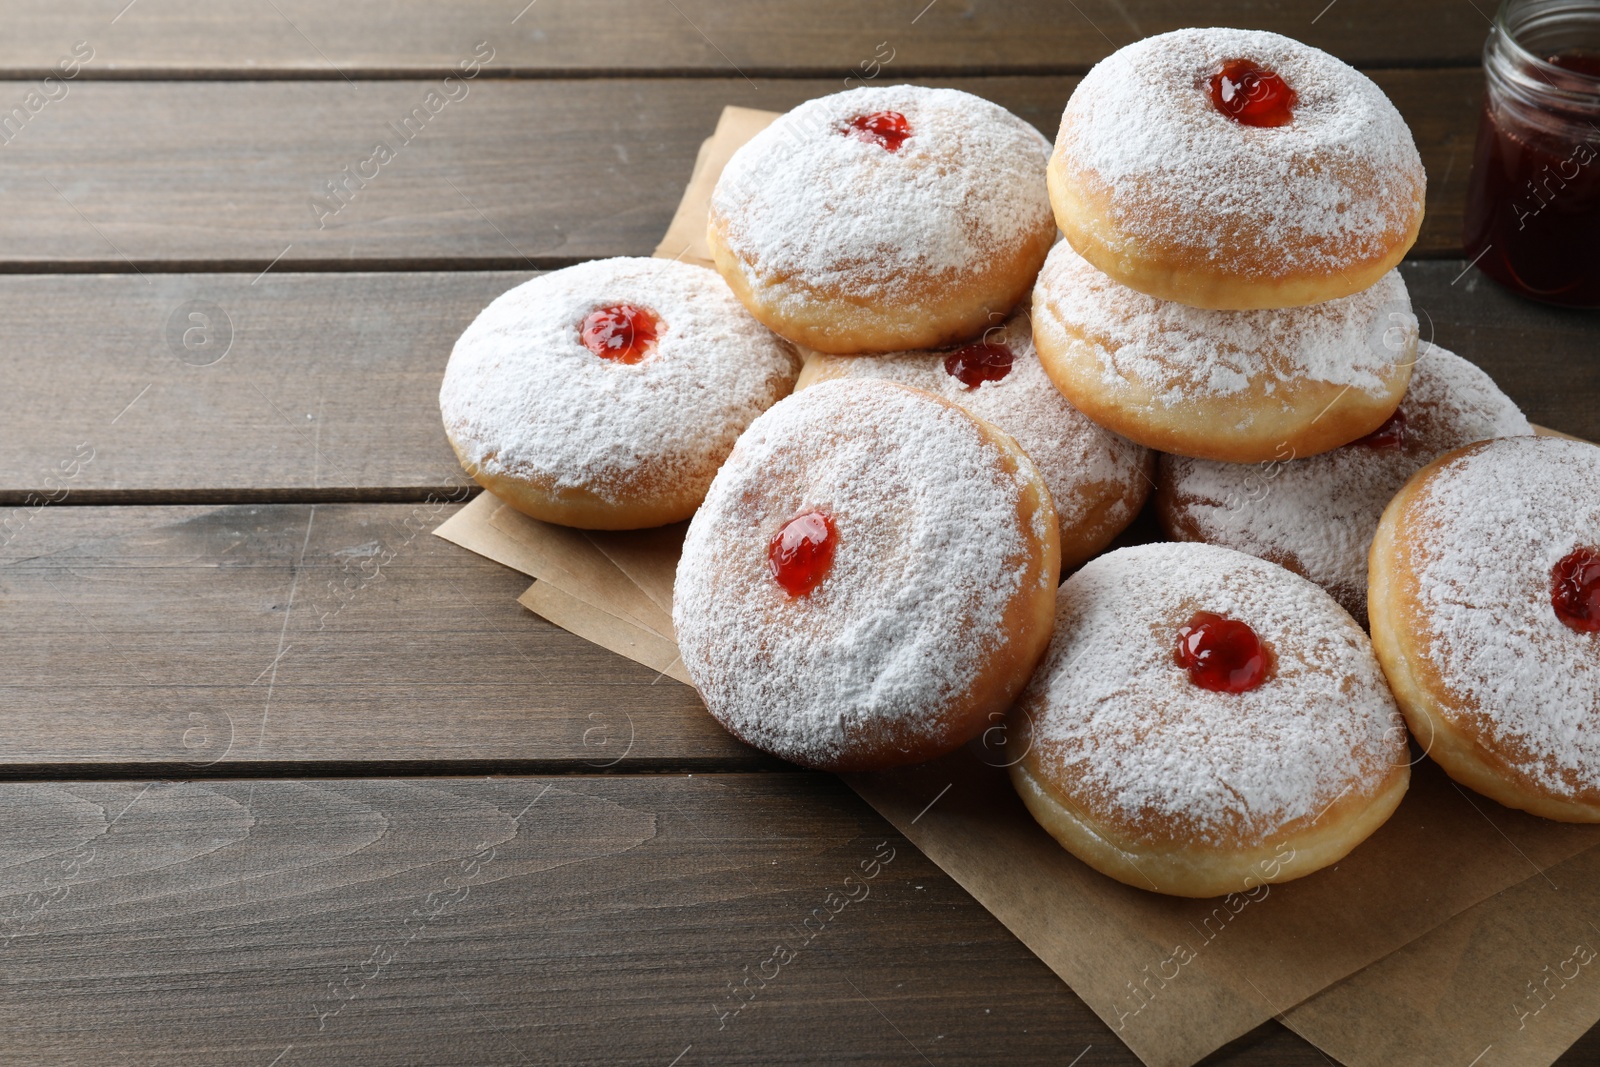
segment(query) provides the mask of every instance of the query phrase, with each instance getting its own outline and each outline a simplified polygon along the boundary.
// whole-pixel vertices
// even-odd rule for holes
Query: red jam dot
[[[599,308],[591,312],[584,320],[580,329],[581,340],[585,347],[599,357],[627,364],[639,363],[656,343],[658,330],[657,321],[651,312],[633,305],[624,304]]]
[[[769,566],[774,579],[793,597],[805,596],[817,586],[829,570],[833,559],[837,538],[837,531],[830,517],[822,512],[813,510],[801,513],[787,522],[769,544]]]
[[[1199,611],[1178,632],[1175,661],[1188,671],[1190,679],[1198,687],[1217,692],[1241,693],[1256,688],[1266,679],[1270,668],[1270,656],[1264,644],[1247,624],[1211,612]]]
[[[850,119],[844,132],[861,140],[876,144],[891,152],[897,151],[913,132],[904,114],[892,111],[880,111]]]
[[[1406,415],[1398,408],[1378,429],[1351,444],[1377,450],[1397,450],[1404,447],[1406,432]]]
[[[1210,79],[1210,96],[1217,109],[1243,124],[1259,127],[1277,127],[1289,124],[1293,118],[1292,109],[1297,102],[1297,93],[1278,75],[1249,60],[1237,59],[1226,62]]]
[[[1577,632],[1600,632],[1600,550],[1592,547],[1580,547],[1559,561],[1551,571],[1551,602],[1557,617],[1567,626]]]
[[[998,381],[1006,377],[1012,369],[1014,358],[1010,348],[1002,344],[981,342],[969,345],[948,354],[944,361],[944,368],[947,374],[958,379],[969,389],[974,389],[984,382]]]

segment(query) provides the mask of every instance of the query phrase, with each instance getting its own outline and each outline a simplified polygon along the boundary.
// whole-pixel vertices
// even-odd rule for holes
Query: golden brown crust
[[[736,252],[727,241],[728,221],[713,211],[708,224],[708,240],[716,267],[751,314],[779,336],[822,353],[840,355],[878,353],[940,347],[973,337],[1002,320],[1025,298],[1056,237],[1053,228],[1039,231],[1008,254],[998,254],[986,262],[985,269],[953,282],[946,278],[900,276],[899,294],[892,304],[882,303],[841,288],[765,271],[750,251]]]
[[[1416,473],[1389,504],[1382,517],[1369,554],[1368,611],[1374,648],[1409,728],[1425,752],[1454,780],[1504,805],[1547,818],[1571,822],[1600,822],[1600,790],[1587,790],[1575,796],[1559,796],[1507,760],[1490,738],[1477,729],[1427,653],[1425,615],[1417,570],[1419,550],[1439,531],[1426,528],[1416,515],[1417,504],[1440,469],[1491,444],[1482,442],[1446,453]]]
[[[1114,390],[1106,385],[1095,338],[1086,336],[1065,317],[1042,284],[1034,292],[1035,342],[1039,356],[1054,384],[1073,405],[1100,425],[1158,451],[1227,462],[1251,463],[1318,454],[1349,443],[1379,428],[1400,404],[1409,382],[1414,356],[1400,353],[1389,369],[1384,391],[1377,395],[1343,385],[1312,380],[1253,382],[1247,389],[1223,396],[1187,395],[1179,405],[1162,404],[1153,388],[1131,377],[1119,378]],[[1052,328],[1038,325],[1046,318]]]
[[[1032,815],[1064,848],[1098,871],[1134,887],[1177,896],[1204,898],[1249,891],[1261,885],[1294,880],[1339,861],[1383,824],[1397,808],[1409,785],[1409,765],[1400,762],[1370,793],[1346,793],[1314,818],[1295,821],[1265,843],[1236,841],[1209,844],[1192,841],[1154,846],[1119,832],[1114,823],[1072,804],[1034,759],[1026,757],[1011,768],[1012,782]]]
[[[1026,557],[1020,562],[1021,584],[1003,612],[1000,630],[1006,635],[995,655],[988,659],[965,693],[951,701],[945,713],[948,737],[960,738],[956,745],[903,749],[903,739],[886,739],[896,743],[878,749],[878,758],[856,765],[822,768],[841,772],[871,770],[921,762],[940,756],[982,733],[1010,708],[1033,674],[1048,647],[1053,632],[1056,609],[1055,579],[1061,572],[1060,540],[1053,506],[1043,482],[1035,474],[1017,500],[1017,516],[1020,530],[1040,532],[1040,536],[1024,538]],[[992,424],[973,416],[989,441],[1001,450],[1008,472],[1031,466],[1031,461],[1010,436]]]
[[[690,518],[701,503],[715,473],[715,464],[695,478],[651,479],[648,483],[639,478],[618,500],[578,487],[557,487],[532,476],[517,476],[489,472],[472,463],[460,448],[454,448],[464,469],[476,482],[519,511],[541,521],[583,529],[604,530],[632,530],[666,525]]]
[[[1071,529],[1062,529],[1061,567],[1063,573],[1076,569],[1102,553],[1132,522],[1123,516],[1129,514],[1136,519],[1148,498],[1155,480],[1156,455],[1152,452],[1145,456],[1138,470],[1138,477],[1122,483],[1099,482],[1086,487],[1086,491],[1096,496],[1098,501]]]
[[[1406,227],[1391,230],[1381,239],[1381,254],[1351,255],[1339,271],[1285,273],[1269,279],[1225,274],[1180,244],[1160,244],[1119,231],[1112,220],[1109,186],[1073,169],[1058,151],[1052,155],[1046,176],[1058,227],[1081,256],[1118,282],[1152,296],[1201,308],[1243,310],[1306,306],[1353,295],[1370,287],[1399,264],[1417,240],[1423,217],[1423,186],[1414,182],[1409,195],[1414,205]],[[1175,233],[1205,223],[1175,218],[1166,220],[1163,228]]]

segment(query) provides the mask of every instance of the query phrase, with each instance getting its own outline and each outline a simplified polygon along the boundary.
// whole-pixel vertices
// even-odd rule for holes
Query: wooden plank
[[[362,499],[385,487],[399,487],[418,500],[431,488],[447,493],[467,483],[440,428],[438,386],[454,339],[489,300],[530,276],[522,273],[163,275],[0,277],[0,345],[7,354],[9,388],[0,394],[0,502],[21,503],[29,490],[83,500],[119,500],[121,492],[161,487],[220,498]],[[93,456],[71,476],[59,468],[86,448]]]
[[[910,0],[864,5],[842,0],[677,0],[672,4],[641,4],[620,0],[462,0],[445,6],[418,0],[358,0],[332,5],[309,0],[214,0],[202,5],[173,0],[138,0],[133,4],[67,0],[61,3],[5,3],[7,32],[0,44],[0,74],[42,77],[82,39],[94,50],[80,77],[308,77],[329,79],[446,74],[482,40],[493,48],[492,71],[521,76],[582,73],[674,73],[688,75],[811,73],[841,78],[875,57],[890,57],[889,70],[916,73],[1081,72],[1113,49],[1145,36],[1188,25],[1235,25],[1284,32],[1361,65],[1477,64],[1488,22],[1469,6],[1442,0],[1394,5],[1375,0],[1342,0],[1332,5],[1242,0],[1155,0],[1130,6],[1115,0],[1088,0],[1066,5],[1040,0],[949,2]]]
[[[1410,126],[1428,177],[1426,215],[1420,236],[1410,255],[1413,259],[1461,256],[1464,207],[1476,140],[1483,89],[1482,76],[1478,71],[1427,71],[1399,70],[1373,72],[1373,79],[1390,96]]]
[[[1411,263],[1403,268],[1424,336],[1482,365],[1534,423],[1591,441],[1600,441],[1600,361],[1595,360],[1598,321],[1592,312],[1548,306],[1516,297],[1466,263]]]
[[[692,689],[568,634],[515,604],[527,578],[430,535],[456,505],[434,504],[138,508],[58,507],[0,509],[0,643],[6,650],[6,672],[0,680],[0,773],[57,775],[134,768],[150,774],[240,774],[251,764],[267,770],[360,767],[363,773],[478,773],[509,770],[685,767],[703,769],[781,766],[732,739],[709,717]]]
[[[436,95],[437,115],[422,110],[437,82],[82,83],[32,117],[0,150],[0,181],[9,209],[0,216],[0,270],[130,271],[349,269],[366,267],[530,269],[608,255],[649,254],[670,220],[700,145],[726,103],[781,110],[838,87],[830,81],[733,79],[473,81],[453,104]],[[1472,69],[1379,71],[1376,76],[1411,122],[1433,180],[1429,217],[1418,255],[1454,254],[1460,247],[1460,205],[1468,170],[1481,75]],[[931,79],[991,97],[1053,135],[1075,77]]]
[[[866,1064],[987,1063],[1137,1065],[1137,1061],[1073,994],[974,901],[831,776],[760,775],[358,780],[0,784],[0,934],[5,937],[7,981],[0,985],[0,1046],[7,1061],[40,1065],[272,1063],[279,1067],[353,1063],[857,1063]],[[1208,1062],[1321,1067],[1322,1055],[1272,1023]]]
[[[79,502],[417,499],[466,484],[440,427],[435,397],[453,340],[488,300],[530,276],[527,271],[367,274],[172,275],[134,276],[0,276],[0,348],[7,352],[10,388],[0,393],[0,503],[20,503],[32,492]],[[1507,294],[1460,261],[1407,263],[1404,273],[1427,334],[1485,367],[1537,423],[1591,439],[1600,439],[1600,364],[1593,359],[1593,316],[1532,304]],[[168,339],[168,322],[187,323],[185,308],[203,300],[213,323],[231,323],[231,348],[213,364],[225,330],[190,349]],[[87,444],[94,458],[69,479],[59,470]]]

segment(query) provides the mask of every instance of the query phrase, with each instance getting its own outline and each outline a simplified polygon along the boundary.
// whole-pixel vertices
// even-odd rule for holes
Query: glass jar
[[[1600,0],[1506,0],[1500,7],[1483,53],[1487,85],[1465,214],[1464,241],[1467,256],[1496,281],[1529,298],[1567,306],[1600,307]]]

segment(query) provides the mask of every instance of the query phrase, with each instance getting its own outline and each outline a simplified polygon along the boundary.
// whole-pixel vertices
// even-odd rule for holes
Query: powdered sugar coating
[[[1492,440],[1436,468],[1406,512],[1408,554],[1418,585],[1422,654],[1460,706],[1441,709],[1447,719],[1484,735],[1495,753],[1523,774],[1559,796],[1600,788],[1600,634],[1575,632],[1560,621],[1551,605],[1551,572],[1556,563],[1580,546],[1600,547],[1600,448],[1584,442],[1542,436]]]
[[[1345,794],[1371,795],[1404,756],[1404,727],[1369,641],[1352,619],[1319,587],[1277,566],[1237,552],[1207,545],[1161,543],[1120,549],[1090,562],[1061,586],[1052,646],[1017,706],[1029,719],[1034,756],[1075,807],[1113,823],[1132,838],[1156,844],[1182,840],[1255,847],[1297,821],[1314,817]],[[1218,693],[1195,686],[1173,658],[1178,630],[1200,609],[1247,623],[1271,650],[1276,665],[1267,681],[1247,693]]]
[[[1383,510],[1409,477],[1439,455],[1475,441],[1533,433],[1527,419],[1486,373],[1470,362],[1438,346],[1427,345],[1418,360],[1400,409],[1406,418],[1403,447],[1377,450],[1357,443],[1298,460],[1287,450],[1281,459],[1254,465],[1231,464],[1166,455],[1160,461],[1162,492],[1175,504],[1181,529],[1169,531],[1282,563],[1325,588],[1360,621],[1366,618],[1367,556]]]
[[[982,337],[981,341],[1005,345],[1013,355],[1012,370],[1003,378],[970,388],[944,369],[945,352],[915,351],[873,356],[851,356],[833,362],[848,377],[888,379],[931,392],[996,425],[1014,437],[1041,470],[1064,530],[1084,522],[1096,508],[1107,507],[1106,524],[1120,527],[1131,521],[1144,500],[1151,457],[1150,450],[1097,425],[1071,405],[1052,384],[1034,350],[1030,317],[1025,308]]]
[[[799,362],[792,350],[752,318],[714,270],[662,259],[620,258],[589,262],[537,277],[496,298],[456,342],[441,386],[440,405],[446,428],[464,460],[489,473],[531,478],[558,489],[579,487],[614,501],[635,490],[639,483],[709,478],[742,431],[758,414],[793,386]],[[592,310],[614,304],[633,304],[653,311],[660,321],[655,351],[633,365],[599,358],[581,344],[580,325]]]
[[[712,714],[739,736],[763,749],[807,765],[832,765],[851,755],[863,734],[889,722],[911,741],[938,740],[942,709],[966,691],[1003,638],[1000,626],[1006,608],[1022,589],[1026,539],[1045,537],[1049,511],[1035,516],[1036,529],[1022,529],[1018,499],[1037,472],[1024,456],[1012,471],[975,421],[961,410],[916,390],[880,380],[822,382],[781,401],[751,425],[718,475],[688,531],[676,576],[673,617],[683,661]],[[831,569],[809,595],[791,599],[770,575],[767,546],[784,522],[810,508],[830,514],[838,535]],[[1054,574],[1034,578],[1047,590]]]
[[[799,279],[809,288],[838,290],[859,301],[882,302],[923,296],[906,285],[907,278],[925,279],[937,291],[986,272],[991,261],[1009,259],[1054,226],[1044,182],[1049,142],[1031,126],[998,105],[958,90],[901,85],[858,88],[808,101],[778,119],[732,155],[712,196],[712,214],[727,220],[727,240],[752,278]],[[851,119],[879,111],[900,112],[913,132],[895,152],[843,132]]]
[[[1115,230],[1102,235],[1117,250],[1119,237],[1160,246],[1248,277],[1337,271],[1344,264],[1381,258],[1398,233],[1407,233],[1417,214],[1425,175],[1409,128],[1388,98],[1369,78],[1326,52],[1271,32],[1196,27],[1152,36],[1119,50],[1095,66],[1076,89],[1064,111],[1055,154],[1091,188],[1104,190]],[[1252,127],[1226,116],[1210,100],[1209,80],[1225,61],[1247,58],[1281,76],[1298,96],[1289,125],[1274,128]]]
[[[1053,248],[1035,286],[1034,329],[1063,350],[1074,335],[1089,343],[1100,364],[1102,383],[1115,395],[1131,380],[1140,384],[1162,408],[1182,408],[1200,397],[1229,397],[1260,389],[1268,397],[1304,381],[1322,382],[1382,397],[1397,368],[1413,362],[1418,325],[1400,272],[1391,270],[1373,287],[1351,296],[1311,306],[1247,311],[1208,310],[1154,298],[1118,283],[1094,268],[1063,240]]]

